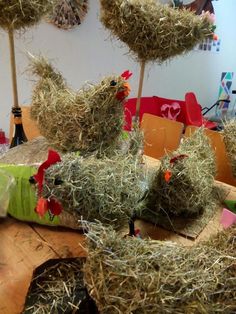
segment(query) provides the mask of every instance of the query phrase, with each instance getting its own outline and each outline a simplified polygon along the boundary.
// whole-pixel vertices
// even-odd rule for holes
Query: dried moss
[[[228,156],[231,164],[232,170],[234,177],[236,177],[236,120],[231,120],[226,122],[225,122],[224,126],[223,137],[227,153]]]
[[[79,150],[82,153],[92,152],[96,150],[102,151],[110,147],[115,147],[120,138],[123,127],[123,101],[126,96],[121,99],[116,98],[121,93],[125,93],[127,88],[125,80],[120,76],[112,76],[104,78],[98,85],[85,85],[80,91],[75,92],[68,87],[61,74],[57,71],[43,58],[38,59],[34,58],[32,65],[32,71],[40,77],[38,82],[35,87],[32,98],[31,117],[37,121],[40,133],[45,136],[51,145],[60,150],[70,152]]]
[[[235,267],[236,257],[235,253],[236,233],[235,227],[213,238],[209,241],[190,248],[184,247],[171,242],[166,242],[146,240],[142,240],[135,238],[120,238],[112,229],[105,229],[100,226],[94,226],[88,234],[88,254],[84,269],[85,282],[91,296],[95,300],[100,312],[104,314],[131,314],[174,313],[178,314],[189,313],[193,314],[218,313],[231,314],[236,312],[236,288]]]
[[[184,9],[183,10],[175,9],[159,3],[155,0],[113,0],[111,5],[111,0],[100,0],[101,4],[101,22],[110,30],[112,35],[124,42],[140,61],[156,61],[160,63],[168,59],[193,49],[196,44],[202,41],[207,37],[212,36],[213,25],[206,16],[197,17],[194,13]]]
[[[6,30],[10,28],[17,30],[24,28],[29,27],[39,22],[43,15],[47,13],[52,9],[53,5],[57,0],[0,0],[0,27]]]
[[[162,159],[160,169],[154,176],[151,184],[150,193],[147,202],[147,207],[155,212],[163,211],[168,214],[189,216],[201,214],[207,207],[215,205],[215,197],[213,193],[214,178],[216,171],[215,156],[208,139],[203,133],[203,129],[198,129],[191,137],[184,139],[177,150],[171,155],[167,155]],[[166,171],[170,171],[171,177],[169,181],[165,179]],[[141,214],[145,216],[145,211]]]
[[[85,220],[91,221],[98,220],[106,224],[112,224],[117,228],[122,227],[127,224],[129,219],[133,212],[139,205],[139,201],[143,194],[143,188],[140,182],[145,179],[144,169],[139,165],[139,160],[131,156],[117,156],[112,159],[107,158],[99,159],[92,157],[84,159],[71,154],[66,154],[63,158],[62,162],[56,164],[48,169],[45,174],[44,197],[48,197],[53,196],[62,203],[64,210],[71,212],[75,212]],[[56,181],[62,181],[60,185],[55,185]]]

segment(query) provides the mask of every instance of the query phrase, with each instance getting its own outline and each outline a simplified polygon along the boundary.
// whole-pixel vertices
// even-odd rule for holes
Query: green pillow
[[[19,220],[38,223],[39,224],[47,225],[56,226],[60,224],[59,219],[57,216],[51,221],[48,213],[41,219],[35,211],[35,209],[37,202],[37,192],[34,186],[29,182],[29,178],[37,172],[37,169],[31,166],[20,165],[2,164],[0,162],[0,168],[11,175],[15,178],[16,184],[14,188],[10,192],[10,199],[8,207],[8,214],[15,218]]]

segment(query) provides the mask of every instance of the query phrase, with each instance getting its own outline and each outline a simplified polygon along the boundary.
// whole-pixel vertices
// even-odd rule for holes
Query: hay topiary
[[[0,0],[0,27],[7,31],[9,39],[10,57],[11,68],[12,84],[13,97],[14,105],[12,109],[12,112],[14,116],[14,122],[16,131],[14,133],[10,147],[11,148],[27,141],[26,136],[24,132],[21,118],[22,116],[21,109],[19,105],[17,84],[17,80],[16,63],[15,54],[14,33],[21,30],[31,26],[39,22],[42,17],[52,9],[52,5],[57,0]]]
[[[203,133],[203,129],[199,129],[190,137],[185,139],[180,145],[178,149],[171,155],[167,155],[162,159],[160,168],[156,174],[155,174],[151,183],[150,192],[147,201],[147,207],[156,212],[163,211],[176,216],[182,215],[187,216],[197,215],[201,213],[209,206],[215,203],[213,193],[214,178],[216,171],[215,156],[208,139]]]
[[[156,61],[160,63],[170,58],[186,52],[194,48],[194,46],[205,38],[213,35],[212,22],[204,15],[200,17],[187,10],[181,10],[172,8],[166,5],[162,5],[155,0],[114,0],[111,5],[111,0],[100,0],[101,4],[101,21],[105,27],[109,29],[113,35],[128,45],[131,52],[135,54],[139,61]]]
[[[188,10],[180,10],[159,3],[155,0],[113,0],[111,5],[111,0],[100,0],[101,6],[101,21],[106,28],[110,30],[112,35],[122,41],[128,46],[131,53],[135,55],[141,66],[135,118],[135,122],[138,121],[145,69],[145,66],[148,61],[156,61],[160,64],[169,59],[193,49],[196,44],[202,41],[207,37],[213,36],[214,29],[212,16],[208,12],[198,16]]]
[[[224,123],[223,137],[226,149],[227,154],[229,158],[231,164],[232,170],[234,177],[236,177],[236,120],[231,120]]]
[[[129,93],[129,86],[124,77],[120,76],[112,76],[104,78],[98,85],[94,85],[88,84],[79,91],[75,92],[68,87],[62,76],[58,71],[54,70],[53,66],[43,58],[38,59],[34,58],[32,64],[32,72],[41,78],[35,87],[32,98],[31,115],[33,119],[37,121],[41,134],[46,137],[50,144],[60,150],[69,152],[78,150],[82,153],[105,150],[109,147],[115,147],[120,137],[123,127],[123,101]]]
[[[31,26],[39,22],[43,15],[47,13],[52,9],[53,5],[57,0],[0,0],[0,27],[8,31],[10,27],[14,30],[18,30],[26,28]]]
[[[100,313],[107,314],[128,314],[133,313],[137,314],[170,313],[180,314],[185,313],[197,313],[201,314],[210,313],[236,313],[236,287],[235,268],[236,257],[235,250],[236,228],[234,227],[216,236],[207,242],[201,243],[191,248],[181,246],[172,242],[144,240],[129,237],[121,239],[113,229],[105,229],[100,226],[91,226],[88,235],[88,255],[83,268],[85,283],[91,296],[95,300]]]
[[[72,154],[68,154],[63,157],[62,161],[57,163],[45,171],[45,180],[43,192],[43,198],[54,198],[62,204],[64,210],[71,213],[75,212],[85,220],[90,221],[98,220],[106,224],[112,224],[117,228],[122,227],[127,223],[134,210],[140,206],[139,201],[143,194],[143,189],[141,181],[145,179],[145,174],[143,169],[140,165],[139,160],[132,156],[117,156],[112,159],[108,158],[98,159],[91,157],[85,159]]]

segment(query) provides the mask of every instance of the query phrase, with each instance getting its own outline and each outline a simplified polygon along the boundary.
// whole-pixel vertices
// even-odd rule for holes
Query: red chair
[[[185,124],[185,116],[184,116],[182,107],[183,107],[185,103],[183,100],[179,100],[171,99],[155,96],[154,97],[156,100],[156,105],[158,108],[158,113],[157,115],[161,117],[168,118],[168,114],[162,111],[162,107],[163,109],[167,107],[167,111],[169,108],[169,112],[170,112],[172,116],[171,120],[175,120]],[[179,111],[175,108],[177,104],[179,105],[180,109]]]
[[[137,98],[130,98],[124,105],[124,114],[125,122],[124,129],[127,131],[131,131],[132,127],[132,118],[135,116],[136,112],[136,108]],[[155,97],[142,97],[141,100],[140,105],[140,109],[139,120],[141,123],[144,112],[145,113],[149,113],[153,115],[158,115],[158,105],[157,105]]]
[[[203,126],[209,129],[217,129],[217,123],[207,120],[202,114],[202,109],[200,105],[199,105],[195,95],[193,92],[189,92],[185,94],[185,102],[183,106],[182,105],[182,110],[185,117],[185,119],[184,123],[187,125],[191,125],[199,127]]]

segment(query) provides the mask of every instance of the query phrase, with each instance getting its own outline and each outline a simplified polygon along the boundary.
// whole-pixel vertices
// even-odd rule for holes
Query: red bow
[[[126,70],[126,71],[122,73],[121,77],[125,79],[126,80],[127,80],[132,76],[132,72],[131,72],[128,70]]]

